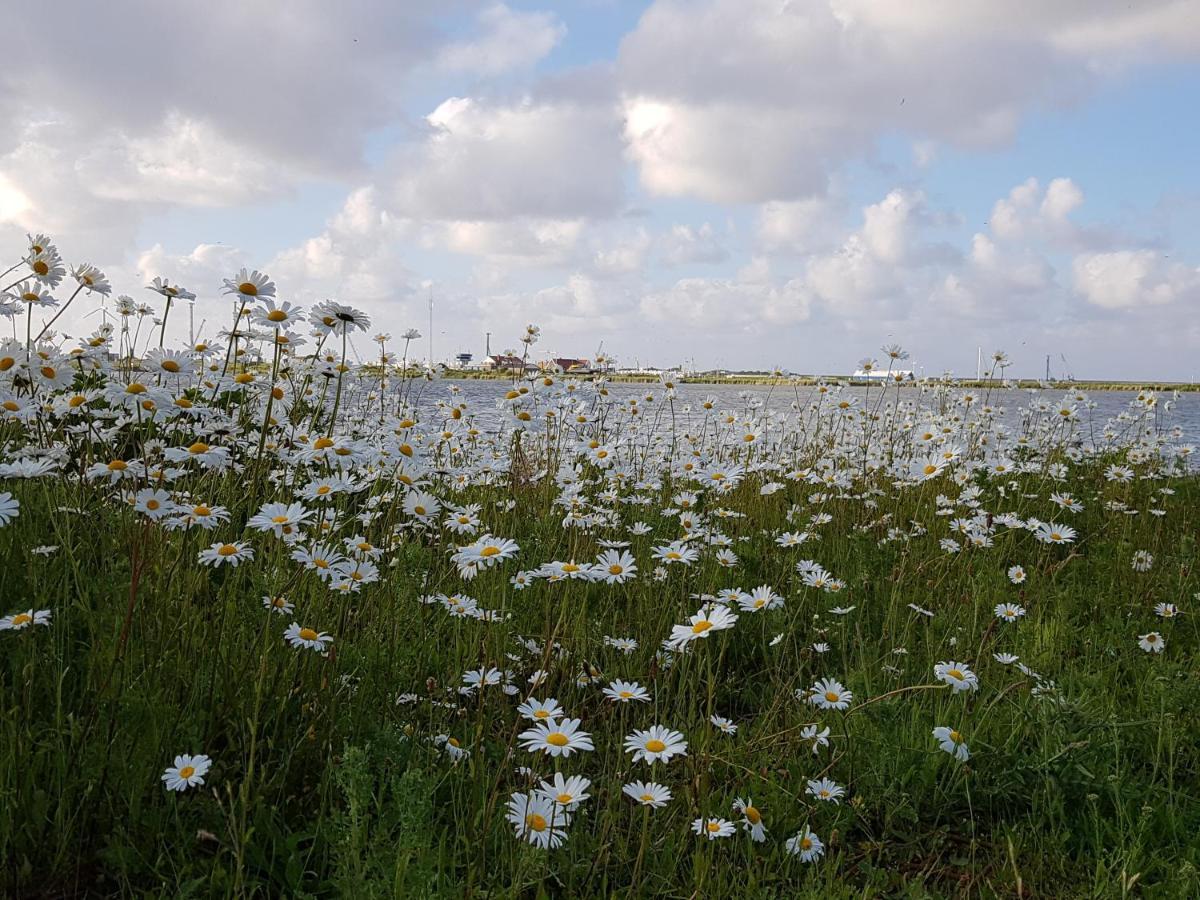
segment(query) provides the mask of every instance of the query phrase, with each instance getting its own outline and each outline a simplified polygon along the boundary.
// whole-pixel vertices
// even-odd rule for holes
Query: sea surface
[[[805,407],[819,397],[812,386],[773,385],[703,384],[680,383],[676,388],[674,411],[677,428],[705,415],[701,405],[709,396],[715,399],[717,410],[743,411],[751,401],[782,413],[791,411],[795,403]],[[508,382],[497,380],[447,379],[428,384],[417,395],[419,409],[430,409],[439,400],[448,398],[450,386],[458,387],[476,421],[486,427],[500,422],[496,402],[508,388]],[[1200,446],[1200,392],[1182,392],[1176,397],[1169,392],[1158,393],[1158,410],[1147,419],[1166,435],[1177,425],[1183,434],[1171,443]],[[1073,398],[1070,402],[1079,409],[1078,432],[1086,439],[1089,432],[1102,433],[1107,421],[1126,411],[1141,414],[1130,405],[1138,396],[1136,391],[1083,391],[1091,408]],[[971,391],[990,406],[1003,409],[1000,420],[1015,432],[1021,429],[1022,413],[1037,398],[1057,406],[1069,393],[1064,387],[1035,391],[1007,388],[981,389]],[[656,421],[655,412],[667,406],[663,389],[659,384],[614,382],[607,385],[611,397],[618,401],[654,396],[653,402],[647,404],[644,422]],[[883,386],[842,388],[839,397],[856,397],[861,407],[876,408]],[[900,399],[935,409],[939,399],[933,391],[922,394],[917,388],[905,387],[899,390]],[[672,425],[669,408],[656,418],[661,429]],[[897,389],[887,389],[885,403],[895,401]],[[954,397],[964,393],[964,389],[952,389],[946,396]],[[584,398],[592,396],[586,385],[579,391]],[[1200,464],[1200,453],[1193,458]]]

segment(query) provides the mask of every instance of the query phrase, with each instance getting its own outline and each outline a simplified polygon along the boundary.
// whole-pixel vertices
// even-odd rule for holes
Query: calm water
[[[769,409],[788,412],[796,401],[806,405],[817,397],[812,387],[721,384],[679,384],[675,404],[677,420],[681,422],[687,417],[683,407],[691,405],[693,417],[701,417],[700,403],[710,396],[715,398],[719,410],[737,410],[745,407],[747,397],[757,400]],[[451,385],[458,386],[478,421],[484,424],[495,422],[494,404],[507,388],[505,381],[446,380],[427,385],[420,397],[419,407],[429,408],[439,399],[445,398]],[[1159,395],[1160,407],[1170,400],[1170,411],[1159,410],[1158,420],[1163,431],[1179,426],[1184,434],[1178,443],[1200,445],[1200,393],[1190,392],[1173,399],[1167,392]],[[1066,394],[1065,390],[1049,389],[1032,394],[1028,391],[1011,389],[976,390],[981,397],[987,394],[990,406],[1004,408],[1001,420],[1012,429],[1020,428],[1020,411],[1038,397],[1056,406]],[[1088,400],[1097,406],[1089,411],[1080,404],[1080,423],[1085,432],[1090,421],[1100,433],[1108,420],[1131,408],[1129,404],[1138,396],[1135,391],[1087,391]],[[611,395],[619,400],[653,394],[656,398],[650,409],[662,407],[662,388],[656,384],[610,383],[608,387]],[[854,396],[874,407],[881,387],[865,387],[842,388],[842,395]],[[923,396],[914,388],[902,388],[899,397],[925,405],[936,403],[936,396],[932,392]],[[893,389],[888,392],[888,401],[896,397]]]

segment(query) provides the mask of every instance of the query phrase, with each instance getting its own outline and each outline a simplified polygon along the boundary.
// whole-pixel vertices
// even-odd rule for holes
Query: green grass
[[[405,528],[381,562],[384,578],[353,595],[334,594],[290,560],[281,542],[256,534],[256,559],[235,569],[199,567],[195,554],[218,536],[234,535],[268,496],[265,482],[223,473],[193,477],[191,495],[230,507],[232,523],[214,532],[163,532],[79,478],[8,482],[22,513],[0,533],[4,610],[52,608],[52,626],[0,634],[0,885],[9,896],[333,897],[746,896],[1194,896],[1200,891],[1199,678],[1194,604],[1200,483],[1190,475],[1107,484],[1099,461],[1074,466],[1067,486],[1087,507],[1067,520],[1045,498],[1061,486],[1030,475],[1003,499],[984,481],[983,508],[1071,522],[1080,537],[1071,547],[1042,546],[1028,532],[999,529],[992,548],[947,555],[936,547],[947,520],[935,515],[934,495],[957,490],[943,480],[897,491],[880,477],[877,509],[849,497],[810,505],[805,484],[763,498],[753,478],[718,503],[748,515],[720,522],[741,559],[737,570],[724,571],[708,556],[655,582],[648,550],[680,530],[659,512],[673,491],[664,484],[653,506],[618,508],[625,525],[641,518],[656,530],[631,540],[642,573],[628,585],[541,582],[515,593],[508,577],[545,561],[595,558],[598,535],[562,526],[552,484],[479,486],[453,499],[481,503],[487,530],[520,543],[519,558],[463,584],[445,554],[448,535]],[[554,762],[518,747],[517,698],[493,688],[459,698],[462,673],[486,665],[512,670],[517,685],[542,664],[548,640],[562,646],[538,695],[556,697],[593,737],[597,750]],[[594,786],[561,848],[546,852],[517,841],[503,815],[508,795],[531,786],[515,767],[588,775]],[[768,583],[787,598],[784,609],[747,615],[665,669],[653,659],[660,640],[699,607],[692,594]],[[771,840],[701,840],[688,830],[693,817],[729,814],[734,797],[750,795],[765,817]],[[664,765],[630,764],[621,736],[653,721],[685,732],[689,754]],[[329,658],[290,648],[280,636],[291,619],[267,614],[259,597],[283,591],[297,605],[296,619],[335,635]],[[178,752],[207,753],[215,761],[204,786],[178,795],[162,790],[159,774]],[[336,505],[345,514],[364,510],[369,496],[383,497],[368,531],[381,546],[403,518],[386,479]],[[654,703],[618,708],[574,678],[585,671],[642,682]],[[512,617],[495,623],[453,618],[418,595],[461,590]],[[856,696],[849,713],[817,712],[792,695],[823,676],[839,678]],[[834,517],[817,540],[787,551],[772,542],[793,502],[802,508],[795,530],[818,508]],[[935,661],[968,660],[983,686],[969,697],[931,687]],[[668,808],[645,812],[619,793],[624,781],[654,777],[675,792]],[[827,843],[827,856],[808,866],[783,853],[783,840],[806,823]],[[801,584],[793,564],[811,556],[848,584],[836,598]],[[973,757],[962,765],[937,749],[930,730],[948,724],[966,734]],[[814,805],[804,781],[824,771],[848,789],[842,805]],[[797,730],[806,721],[830,725],[833,747],[814,755]],[[1037,680],[991,659],[999,651],[1013,652],[1054,687],[1035,696]],[[1029,613],[1015,625],[997,623],[991,608],[1002,600],[1022,603]],[[896,526],[920,523],[929,535],[885,542],[884,512]],[[456,766],[429,739],[452,734],[471,754]],[[1158,628],[1168,641],[1164,654],[1142,653],[1136,636]],[[603,644],[603,635],[637,637],[640,648],[628,657]],[[720,736],[707,722],[713,712],[739,723],[737,736]],[[1155,619],[1155,602],[1176,602],[1184,613],[1172,622]],[[1010,585],[1004,570],[1019,562],[1030,572],[1025,585]],[[1130,569],[1135,549],[1155,555],[1149,573]],[[1115,498],[1142,512],[1130,517],[1104,508]],[[60,548],[47,558],[30,552],[44,543]],[[829,614],[836,602],[856,608],[847,616]],[[401,691],[419,694],[417,703],[396,704]]]

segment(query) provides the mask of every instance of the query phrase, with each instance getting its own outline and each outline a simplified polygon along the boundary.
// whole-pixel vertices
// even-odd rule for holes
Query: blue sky
[[[298,0],[281,19],[265,1],[144,5],[119,0],[102,12],[82,3],[56,5],[46,23],[64,42],[53,58],[22,37],[0,87],[0,240],[19,255],[26,232],[50,231],[69,262],[92,261],[108,271],[118,291],[141,297],[151,276],[166,275],[215,304],[221,279],[243,264],[267,270],[285,298],[305,304],[330,296],[366,309],[381,331],[425,326],[424,298],[431,284],[437,299],[435,357],[483,350],[483,332],[493,331],[493,348],[514,343],[527,320],[542,325],[544,350],[585,357],[600,343],[626,361],[843,372],[890,340],[904,344],[925,371],[972,369],[977,346],[1010,351],[1015,375],[1040,373],[1047,353],[1066,356],[1077,376],[1193,379],[1200,336],[1200,124],[1200,20],[1183,0],[1011,2],[1001,11],[988,0],[696,0],[415,4]],[[143,48],[164,32],[178,36],[162,65],[150,62]],[[88,65],[96,32],[105,39],[104,64]]]

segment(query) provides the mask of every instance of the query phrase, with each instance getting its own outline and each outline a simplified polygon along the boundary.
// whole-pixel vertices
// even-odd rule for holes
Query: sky
[[[1200,20],[1195,0],[586,0],[570,2],[172,0],[60,0],[12,22],[0,79],[0,257],[2,270],[26,252],[26,233],[48,232],[68,262],[100,265],[118,292],[155,302],[144,286],[159,275],[196,292],[195,323],[211,336],[231,315],[220,284],[244,265],[270,274],[282,299],[305,305],[330,297],[368,312],[374,333],[420,328],[426,356],[432,293],[434,359],[494,351],[515,347],[527,321],[543,328],[534,356],[593,357],[601,349],[621,364],[846,373],[893,342],[907,349],[917,372],[974,374],[978,348],[1008,351],[1012,376],[1073,375],[1078,378],[1193,380],[1200,375]],[[60,323],[74,336],[96,327],[98,297],[74,305]],[[173,315],[169,334],[187,339],[187,317]]]

